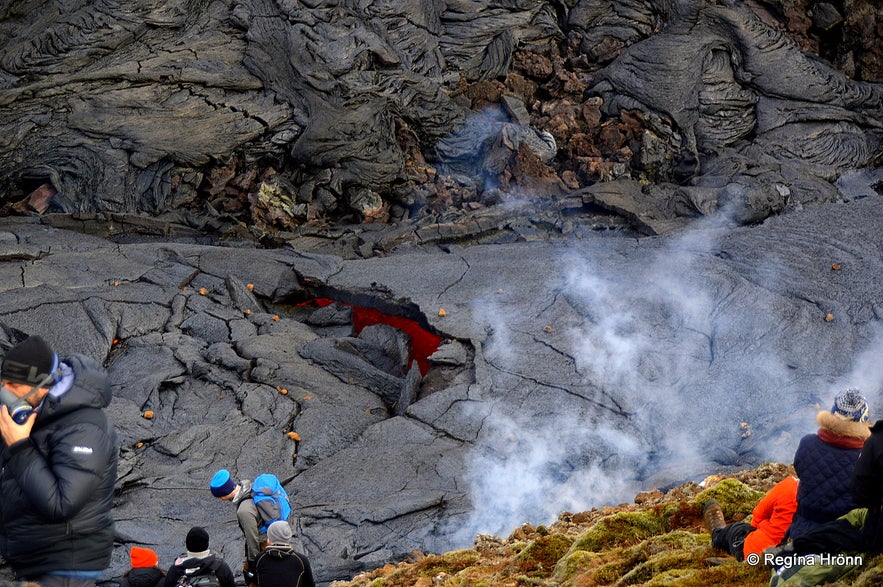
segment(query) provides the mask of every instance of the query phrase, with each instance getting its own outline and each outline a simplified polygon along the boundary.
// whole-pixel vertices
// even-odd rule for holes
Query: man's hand
[[[36,411],[33,411],[23,425],[16,424],[9,413],[8,407],[4,404],[0,409],[0,433],[6,445],[10,446],[16,442],[29,438],[32,429],[37,416]]]

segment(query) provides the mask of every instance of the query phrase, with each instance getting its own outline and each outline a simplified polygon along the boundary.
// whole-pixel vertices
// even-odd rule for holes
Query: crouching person
[[[745,560],[748,555],[755,554],[762,558],[765,549],[779,545],[785,537],[797,507],[797,499],[798,479],[788,476],[774,486],[758,503],[752,511],[750,523],[744,521],[727,524],[720,506],[716,500],[708,500],[703,509],[703,519],[712,539],[713,546],[730,553],[739,561]]]
[[[315,587],[314,579],[309,561],[304,555],[296,552],[291,544],[292,531],[288,521],[278,521],[269,525],[267,532],[268,544],[257,557],[255,563],[255,583],[257,587]]]

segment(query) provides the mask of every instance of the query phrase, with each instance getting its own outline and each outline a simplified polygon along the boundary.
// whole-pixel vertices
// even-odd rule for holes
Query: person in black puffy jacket
[[[863,531],[865,551],[873,556],[883,553],[883,420],[878,420],[871,429],[871,435],[865,442],[858,459],[853,474],[852,487],[854,499],[859,506],[867,508],[868,512]]]
[[[862,393],[857,388],[848,388],[837,395],[830,411],[820,411],[816,416],[820,427],[817,433],[804,436],[801,440],[794,457],[794,467],[799,480],[797,499],[797,509],[787,536],[793,540],[817,525],[834,520],[856,507],[851,490],[853,472],[861,449],[870,432],[868,403]]]
[[[30,336],[7,352],[0,368],[0,433],[3,441],[0,453],[0,552],[19,578],[38,582],[43,587],[84,587],[92,585],[109,565],[113,546],[114,524],[111,512],[117,470],[118,444],[116,431],[102,409],[109,405],[112,395],[107,373],[95,360],[82,355],[72,355],[61,360],[40,336]]]

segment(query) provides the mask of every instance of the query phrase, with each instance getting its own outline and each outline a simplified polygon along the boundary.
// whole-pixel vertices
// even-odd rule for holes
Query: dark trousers
[[[745,522],[736,522],[723,527],[715,529],[712,534],[712,545],[735,556],[738,561],[744,560],[744,542],[747,535],[754,530],[754,527]]]

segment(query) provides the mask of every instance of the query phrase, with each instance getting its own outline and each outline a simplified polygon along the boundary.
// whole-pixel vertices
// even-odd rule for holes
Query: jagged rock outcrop
[[[776,26],[795,22],[793,8],[780,14],[753,3],[571,1],[563,3],[482,3],[408,2],[398,5],[227,0],[207,3],[140,3],[136,6],[56,1],[49,10],[25,2],[0,13],[0,106],[3,110],[0,172],[7,212],[37,210],[155,214],[189,209],[231,228],[279,243],[301,226],[321,226],[331,220],[438,223],[437,214],[451,208],[472,211],[527,198],[564,216],[562,196],[616,177],[652,183],[645,196],[651,201],[693,202],[693,206],[663,205],[666,223],[636,227],[651,234],[679,218],[715,214],[752,224],[791,206],[837,199],[832,182],[848,171],[876,164],[881,154],[881,85],[852,79],[800,48]],[[799,42],[819,33],[806,27],[791,34]],[[624,216],[640,216],[641,201]]]

